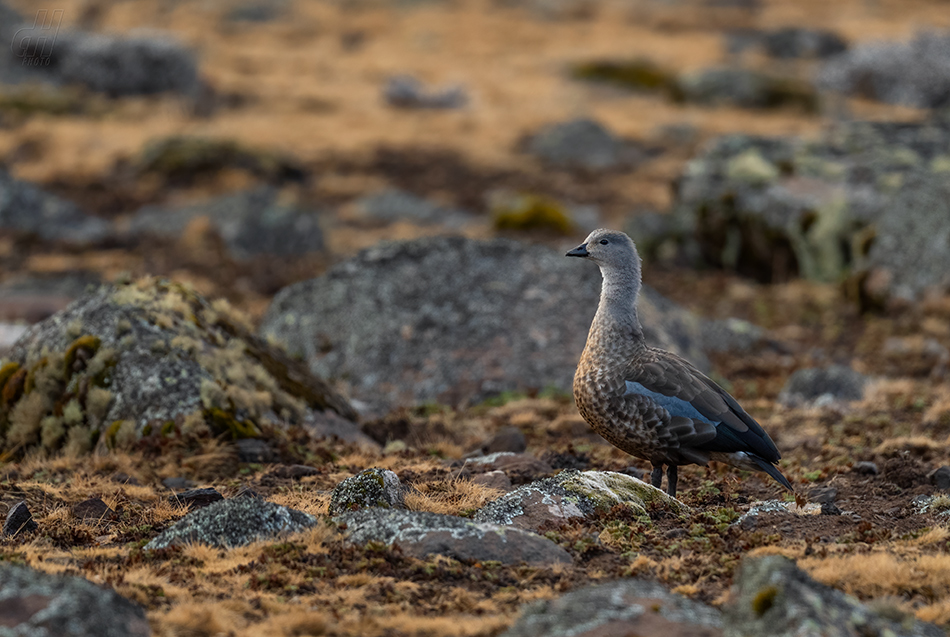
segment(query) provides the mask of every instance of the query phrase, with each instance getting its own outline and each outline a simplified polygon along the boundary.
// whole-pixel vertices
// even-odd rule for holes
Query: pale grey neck
[[[615,329],[621,333],[642,341],[643,334],[638,315],[637,304],[641,286],[639,269],[626,268],[621,270],[617,269],[602,269],[603,282],[599,304],[595,320],[605,327]]]

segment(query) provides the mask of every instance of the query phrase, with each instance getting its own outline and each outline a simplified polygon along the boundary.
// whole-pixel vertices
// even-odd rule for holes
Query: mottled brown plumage
[[[668,493],[676,495],[677,466],[718,460],[742,468],[766,472],[791,491],[791,486],[774,465],[781,457],[768,435],[729,394],[687,361],[669,352],[646,346],[637,313],[637,301],[641,285],[640,260],[632,240],[621,232],[600,229],[593,232],[584,243],[566,255],[591,259],[600,267],[603,278],[601,297],[574,379],[574,395],[579,411],[592,428],[612,444],[630,454],[653,463],[652,484],[657,487],[661,486],[663,466],[667,466]]]

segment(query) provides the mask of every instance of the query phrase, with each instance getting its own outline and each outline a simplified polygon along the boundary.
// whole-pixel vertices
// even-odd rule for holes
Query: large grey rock
[[[547,164],[559,167],[588,170],[592,172],[612,169],[625,166],[630,166],[643,160],[643,152],[630,143],[619,138],[597,121],[585,118],[581,118],[562,123],[547,126],[529,138],[526,145],[526,150]]]
[[[398,477],[394,472],[374,467],[362,471],[358,474],[344,480],[333,489],[328,511],[331,516],[349,511],[371,507],[382,508],[405,508],[403,487]]]
[[[18,391],[9,386],[14,405],[5,414],[10,420],[3,441],[4,448],[42,446],[51,451],[65,446],[78,453],[88,450],[96,439],[103,445],[129,444],[145,435],[167,435],[177,430],[239,438],[260,436],[267,424],[279,425],[294,422],[319,429],[320,411],[333,410],[351,420],[356,417],[347,400],[297,362],[248,331],[241,317],[225,304],[209,302],[188,287],[162,280],[145,279],[131,284],[100,287],[44,321],[31,327],[14,346],[4,383],[20,383]],[[352,440],[365,439],[351,421]],[[23,391],[27,375],[35,388],[30,393]],[[55,414],[55,406],[66,404]]]
[[[909,42],[872,42],[855,46],[849,51],[825,63],[818,76],[818,84],[823,88],[886,102],[921,108],[938,108],[950,105],[950,34],[936,32],[920,32]]]
[[[623,504],[645,516],[649,515],[648,510],[661,508],[677,514],[688,512],[688,507],[655,487],[631,476],[614,472],[565,470],[551,478],[546,478],[521,487],[486,505],[475,514],[474,519],[480,522],[489,522],[535,531],[547,522],[589,517],[598,513],[607,513],[614,505]]]
[[[380,244],[335,267],[319,278],[293,285],[278,292],[261,324],[261,335],[283,342],[291,355],[303,357],[315,374],[344,380],[351,396],[377,408],[421,402],[459,403],[481,399],[508,390],[534,390],[551,387],[568,392],[600,294],[600,273],[591,264],[577,263],[548,248],[503,239],[482,241],[453,237]],[[640,298],[640,315],[648,342],[683,355],[701,367],[709,366],[701,348],[701,321],[647,288]]]
[[[800,369],[793,373],[779,394],[778,401],[786,405],[798,406],[815,401],[827,402],[860,400],[863,396],[868,377],[845,366],[833,365],[826,368],[816,368]]]
[[[916,620],[911,616],[895,619],[882,616],[848,595],[816,582],[787,559],[778,555],[744,559],[736,576],[731,600],[724,609],[723,625],[725,637],[746,637],[754,635],[769,635],[780,637],[820,634],[824,637],[940,637],[945,634],[936,626]]]
[[[526,606],[517,620],[501,637],[601,637],[627,635],[645,635],[671,637],[718,637],[722,635],[720,611],[672,592],[657,583],[634,579],[627,579],[582,588],[553,599],[535,602]]]
[[[946,171],[950,169],[950,122],[937,119],[919,124],[854,122],[839,125],[819,140],[728,136],[716,140],[688,165],[678,184],[669,236],[680,242],[685,255],[698,255],[707,263],[730,268],[763,281],[781,280],[797,274],[814,280],[839,281],[853,273],[879,272],[874,279],[879,294],[917,297],[928,287],[946,284],[948,229]]]
[[[317,524],[318,519],[304,512],[282,506],[254,497],[243,497],[216,502],[190,513],[147,543],[145,548],[155,550],[183,544],[205,544],[216,547],[231,547],[242,546],[258,540],[270,539],[304,530]]]
[[[247,259],[260,255],[296,256],[321,251],[324,246],[318,212],[281,202],[279,190],[270,186],[254,190],[223,196],[201,203],[178,208],[146,207],[137,212],[129,221],[127,232],[135,237],[149,236],[177,237],[197,217],[207,217],[218,235],[223,239],[232,256],[237,259]]]
[[[151,633],[144,609],[110,589],[102,588],[80,577],[48,574],[26,567],[0,562],[0,636],[7,637],[148,637]]]
[[[406,554],[422,558],[437,554],[460,560],[497,561],[506,564],[528,563],[537,565],[568,564],[573,560],[567,552],[546,538],[518,529],[487,523],[478,523],[462,518],[434,513],[372,508],[343,514],[333,519],[347,526],[348,542],[361,545],[371,541],[398,545]]]
[[[110,224],[104,220],[88,216],[75,205],[26,182],[15,179],[5,170],[0,169],[0,231],[14,234],[33,235],[45,241],[61,241],[80,245],[93,243],[103,240],[111,234]]]

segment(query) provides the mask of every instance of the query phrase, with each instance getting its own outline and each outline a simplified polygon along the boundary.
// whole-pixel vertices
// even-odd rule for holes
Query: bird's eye
[[[610,242],[606,239],[601,239],[599,243],[602,245],[606,245]]]

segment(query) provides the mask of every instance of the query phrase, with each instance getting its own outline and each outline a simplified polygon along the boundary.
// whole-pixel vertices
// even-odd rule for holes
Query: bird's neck
[[[633,350],[645,347],[642,328],[639,320],[637,307],[640,287],[639,270],[603,271],[603,283],[597,312],[594,319],[593,328],[614,338],[622,339],[624,345]]]

